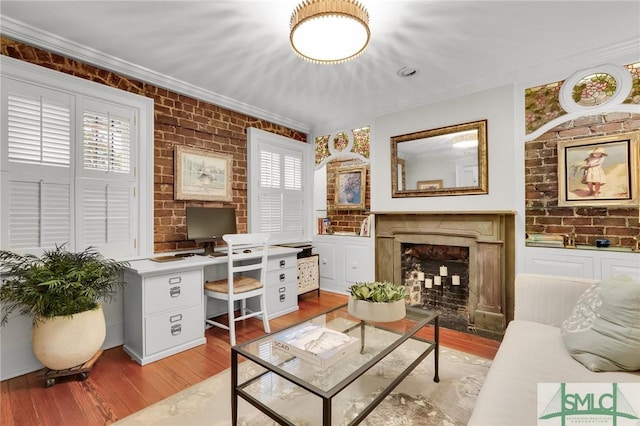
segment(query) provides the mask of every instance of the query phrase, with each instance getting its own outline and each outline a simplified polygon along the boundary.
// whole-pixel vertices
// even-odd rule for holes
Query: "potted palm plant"
[[[13,312],[17,310],[19,315],[33,315],[32,339],[34,354],[42,364],[52,370],[62,370],[77,366],[89,360],[101,348],[106,336],[105,318],[99,300],[110,301],[124,285],[122,272],[128,263],[105,258],[92,246],[79,253],[68,252],[62,245],[50,250],[45,250],[41,256],[19,254],[9,251],[0,251],[0,270],[6,278],[0,289],[0,302],[2,306],[2,317],[0,325],[5,325]]]
[[[404,287],[390,282],[376,282],[370,282],[356,283],[349,288],[348,312],[352,315],[362,320],[377,322],[387,322],[396,321],[405,317],[406,313],[406,299],[408,294]]]

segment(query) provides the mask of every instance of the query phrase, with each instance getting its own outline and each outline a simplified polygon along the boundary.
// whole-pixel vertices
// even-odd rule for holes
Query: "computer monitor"
[[[195,241],[199,243],[204,243],[205,255],[220,256],[226,255],[226,252],[215,252],[215,242],[226,234],[237,234],[235,208],[229,208],[191,207],[186,207],[187,239]]]

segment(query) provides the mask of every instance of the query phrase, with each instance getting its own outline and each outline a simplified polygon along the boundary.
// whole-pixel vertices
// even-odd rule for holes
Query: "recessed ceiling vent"
[[[402,67],[397,71],[397,75],[404,78],[405,77],[411,77],[417,74],[418,73],[418,69],[411,67]]]

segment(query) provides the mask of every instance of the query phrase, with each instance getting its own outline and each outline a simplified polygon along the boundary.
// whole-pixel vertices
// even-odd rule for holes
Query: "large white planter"
[[[32,343],[35,356],[44,366],[52,370],[61,370],[78,366],[91,359],[103,344],[106,336],[106,325],[102,306],[91,311],[87,311],[70,316],[61,316],[48,319],[42,319],[38,318],[32,330]]]
[[[385,303],[381,302],[372,302],[354,299],[349,296],[348,305],[348,311],[351,315],[364,321],[379,322],[390,322],[400,320],[406,316],[406,305],[405,300]]]

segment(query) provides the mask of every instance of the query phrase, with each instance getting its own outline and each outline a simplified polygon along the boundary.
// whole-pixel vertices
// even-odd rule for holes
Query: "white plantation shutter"
[[[133,207],[131,189],[126,183],[115,182],[107,182],[100,180],[81,179],[78,183],[79,200],[77,211],[77,221],[80,226],[79,239],[78,245],[82,247],[93,246],[99,248],[102,252],[121,255],[131,253],[122,253],[132,246],[128,243],[133,239],[132,221],[130,217],[130,212]]]
[[[71,141],[71,123],[70,96],[49,91],[45,91],[45,96],[39,96],[10,92],[7,97],[7,139],[8,143],[7,154],[9,163],[23,163],[45,166],[70,167]],[[50,100],[46,95],[50,96]]]
[[[82,147],[79,153],[76,184],[78,197],[76,212],[79,229],[77,237],[78,245],[84,247],[91,245],[100,249],[103,253],[117,255],[134,254],[134,226],[137,209],[134,199],[135,189],[135,178],[132,165],[134,161],[133,136],[134,113],[128,109],[93,100],[83,99],[79,104],[82,111]]]
[[[79,176],[96,177],[126,180],[131,178],[133,154],[132,128],[134,121],[134,115],[132,111],[116,106],[91,100],[83,99],[80,105],[82,112],[82,147],[79,160],[81,167],[79,171]]]
[[[91,111],[83,111],[83,168],[89,170],[98,170],[117,173],[129,173],[131,160],[130,126],[129,119],[121,117],[112,116],[108,113],[102,113]]]
[[[260,144],[260,150],[259,207],[260,217],[258,221],[260,232],[269,232],[273,239],[292,240],[303,238],[304,230],[303,199],[302,153],[264,144]]]
[[[279,189],[281,182],[281,165],[280,156],[278,153],[265,150],[260,150],[260,175],[259,182],[261,188],[270,188]]]
[[[302,157],[300,156],[298,157],[289,155],[285,155],[284,160],[284,175],[285,189],[290,190],[302,190]]]
[[[53,248],[56,244],[69,243],[71,238],[71,231],[70,227],[71,219],[71,203],[70,184],[63,182],[59,183],[53,182],[37,182],[10,180],[8,184],[9,198],[9,245],[12,250],[36,250],[42,248]]]
[[[0,216],[6,224],[3,228],[3,249],[35,252],[63,244],[72,250],[81,250],[91,245],[100,249],[104,254],[119,257],[136,254],[135,249],[138,205],[135,201],[135,110],[83,95],[60,92],[36,85],[3,78],[2,101],[6,115],[6,130],[2,129],[2,172],[0,176],[3,192]]]
[[[259,198],[260,212],[259,222],[260,224],[260,232],[266,232],[275,235],[282,233],[282,195],[278,192],[271,194],[265,192],[261,194]]]

